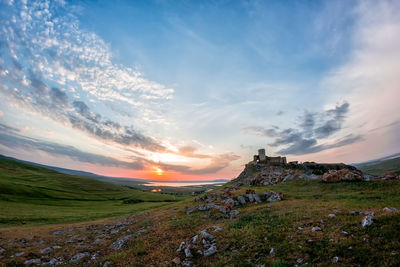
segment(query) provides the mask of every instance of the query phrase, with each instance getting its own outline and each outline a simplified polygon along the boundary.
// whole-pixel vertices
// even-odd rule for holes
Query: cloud
[[[353,135],[351,134],[339,139],[334,140],[333,143],[321,143],[320,139],[326,138],[340,131],[347,114],[349,111],[350,104],[347,102],[335,105],[335,108],[320,112],[316,112],[312,113],[306,110],[303,115],[298,118],[300,122],[296,128],[279,129],[278,127],[269,128],[257,127],[249,127],[245,128],[245,131],[261,136],[272,138],[274,138],[273,142],[269,144],[272,147],[278,147],[287,146],[281,149],[276,153],[285,155],[287,154],[300,155],[314,153],[333,148],[348,145],[359,141],[364,138],[360,135]]]
[[[67,146],[28,137],[20,134],[20,130],[3,124],[0,124],[0,144],[1,144],[9,148],[21,148],[25,150],[39,150],[53,155],[66,156],[80,162],[84,162],[106,166],[113,166],[139,170],[143,168],[142,161],[139,159],[129,162],[122,161],[109,157],[86,152],[79,150],[72,146]]]
[[[137,70],[113,63],[110,47],[98,35],[80,29],[79,22],[74,13],[75,7],[57,2],[43,1],[21,1],[9,6],[3,4],[0,13],[0,52],[2,56],[0,74],[0,92],[12,98],[20,106],[40,112],[44,115],[64,124],[68,123],[73,127],[104,141],[112,141],[122,145],[130,145],[152,151],[161,151],[165,149],[158,140],[146,135],[136,126],[124,124],[116,119],[115,110],[127,108],[131,114],[142,114],[134,117],[135,125],[144,125],[146,121],[162,121],[164,102],[173,97],[174,90],[147,79]],[[89,99],[100,100],[103,108],[97,111],[93,104],[91,109],[87,104]],[[107,106],[118,107],[104,110]]]
[[[192,168],[188,166],[168,164],[162,163],[157,163],[155,164],[166,170],[172,170],[188,174],[201,175],[215,173],[227,167],[234,161],[240,158],[241,157],[233,153],[224,153],[226,154],[222,154],[211,157],[210,163],[206,166],[202,168]]]

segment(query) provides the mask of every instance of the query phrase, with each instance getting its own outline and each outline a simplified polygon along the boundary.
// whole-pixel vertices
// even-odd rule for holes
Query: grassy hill
[[[383,160],[359,164],[355,165],[356,167],[366,173],[374,175],[382,175],[386,173],[393,173],[400,174],[400,157],[395,158]]]
[[[150,193],[89,178],[64,174],[44,168],[5,158],[0,158],[0,226],[30,223],[40,224],[57,223],[88,220],[120,215],[134,212],[164,205],[183,198],[171,195]]]

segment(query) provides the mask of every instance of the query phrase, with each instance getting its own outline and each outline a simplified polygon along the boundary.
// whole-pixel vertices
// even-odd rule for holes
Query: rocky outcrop
[[[362,181],[364,180],[364,176],[362,172],[358,170],[355,170],[344,169],[340,170],[330,170],[323,175],[322,180],[324,182],[328,183],[332,183],[346,181]]]

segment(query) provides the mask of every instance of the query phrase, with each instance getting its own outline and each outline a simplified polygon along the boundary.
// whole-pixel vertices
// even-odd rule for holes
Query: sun
[[[157,175],[161,176],[162,174],[163,176],[164,171],[160,168],[156,168],[156,171],[155,171]]]

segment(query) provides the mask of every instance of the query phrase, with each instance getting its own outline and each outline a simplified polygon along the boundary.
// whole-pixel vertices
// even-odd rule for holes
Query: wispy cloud
[[[137,160],[128,162],[115,159],[111,157],[90,153],[82,151],[72,146],[61,145],[56,143],[43,141],[38,139],[25,136],[17,129],[7,125],[0,124],[0,143],[6,147],[15,149],[17,148],[30,151],[35,151],[39,150],[55,156],[65,156],[78,161],[99,165],[106,166],[122,167],[126,168],[139,170],[143,168],[144,166],[141,160],[137,159]]]
[[[279,127],[268,128],[260,127],[249,127],[245,128],[246,131],[258,135],[271,138],[275,138],[273,142],[269,144],[272,147],[285,147],[276,152],[279,154],[289,154],[298,155],[314,153],[333,148],[348,145],[359,141],[364,138],[360,135],[356,135],[350,134],[335,140],[322,143],[320,140],[328,137],[340,131],[349,109],[350,104],[345,102],[332,109],[330,109],[323,112],[313,112],[305,111],[303,115],[299,118],[297,127],[284,129],[280,129]]]

